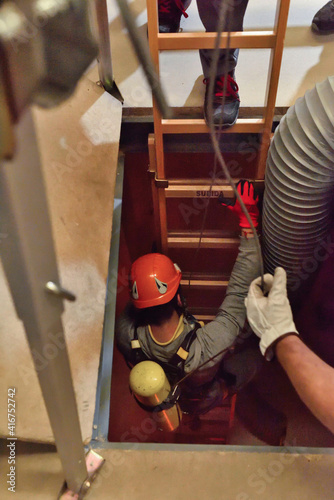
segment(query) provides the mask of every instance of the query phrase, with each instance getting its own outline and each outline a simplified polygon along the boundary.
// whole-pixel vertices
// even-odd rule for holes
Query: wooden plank
[[[154,134],[149,134],[148,141],[149,163],[149,170],[151,177],[151,186],[153,205],[153,212],[155,235],[156,241],[159,253],[162,250],[161,239],[160,212],[159,214],[159,199],[158,190],[155,183],[156,170],[157,170],[156,162],[155,139]]]
[[[123,108],[122,116],[122,120],[126,119],[126,123],[140,123],[149,121],[152,117],[152,108],[142,107],[131,107]],[[174,118],[202,118],[203,114],[203,106],[171,106]],[[239,110],[239,118],[249,118],[264,116],[265,107],[263,106],[242,106]],[[282,117],[287,113],[289,106],[275,106],[275,116]]]
[[[161,123],[162,125],[162,133],[167,134],[208,133],[211,132],[204,119],[162,119]],[[264,118],[256,118],[250,119],[238,119],[235,125],[229,128],[221,130],[224,133],[262,133],[264,126]]]
[[[227,198],[234,198],[234,193],[231,186],[213,185],[210,191],[210,186],[206,185],[197,185],[169,186],[165,191],[166,198],[218,198],[221,193]]]
[[[148,33],[148,39],[151,56],[154,63],[157,71],[159,75],[159,48],[158,35],[159,37],[158,28],[158,11],[157,2],[153,2],[148,0],[147,3]]]
[[[158,36],[158,10],[156,1],[147,1],[148,33],[150,52],[158,74],[159,74],[159,59]],[[155,153],[157,177],[160,179],[165,179],[163,140],[161,117],[158,108],[154,99],[153,100],[153,109],[155,141]],[[162,252],[166,253],[168,249],[167,240],[167,219],[165,195],[164,190],[160,189],[158,192],[159,218],[160,224],[161,248]]]
[[[191,32],[187,33],[158,34],[158,50],[186,50],[209,49],[213,49],[215,46],[217,35],[215,32]],[[242,32],[232,32],[230,38],[230,48],[245,48],[250,49],[269,48],[274,48],[276,40],[276,35],[274,31],[247,31]],[[227,46],[228,34],[224,32],[221,37],[220,48],[225,49]]]
[[[196,319],[199,321],[207,322],[211,321],[216,318],[215,317],[214,315],[195,315]]]
[[[165,190],[163,189],[158,189],[159,214],[160,218],[161,243],[161,248],[163,253],[166,254],[168,253],[167,222],[167,214],[166,207]]]
[[[283,51],[289,10],[290,0],[278,0],[277,5],[275,23],[276,44],[274,48],[271,52],[271,56],[270,60],[268,73],[269,77],[267,82],[266,99],[266,109],[264,117],[264,124],[258,162],[256,178],[264,178],[268,151],[270,145],[272,124],[274,116],[276,99]]]
[[[236,248],[239,244],[239,238],[208,237],[202,237],[201,242],[201,248],[228,249],[232,248]],[[173,236],[168,236],[168,246],[174,248],[197,248],[199,241],[199,237]]]
[[[157,2],[147,1],[148,31],[149,46],[152,59],[155,65],[157,73],[159,74],[159,59],[158,36],[158,19]],[[161,123],[161,117],[154,99],[153,100],[153,107],[154,127],[155,137],[156,157],[158,178],[165,178],[164,167],[163,137]]]
[[[228,281],[214,280],[193,280],[191,279],[189,284],[189,280],[185,279],[181,281],[181,285],[185,286],[189,286],[197,288],[214,287],[227,287],[228,285]]]
[[[171,186],[186,186],[186,185],[190,186],[201,185],[210,186],[211,182],[211,178],[172,178],[167,180]],[[215,181],[215,184],[220,187],[223,187],[228,185],[226,180],[217,178]],[[233,179],[236,183],[239,179]]]
[[[209,179],[194,179],[192,180],[182,179],[180,180],[169,180],[169,187],[165,191],[166,198],[218,198],[221,193],[227,198],[233,198],[234,194],[233,190],[229,184],[223,183],[218,183],[211,186]],[[253,181],[258,189],[263,189],[265,183],[261,180],[259,181]],[[238,179],[234,179],[234,183],[238,183]]]

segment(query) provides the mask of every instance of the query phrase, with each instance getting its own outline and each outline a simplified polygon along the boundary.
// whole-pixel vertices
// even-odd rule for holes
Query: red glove
[[[259,226],[258,225],[259,210],[257,208],[258,196],[255,191],[253,183],[246,180],[240,180],[236,186],[239,193],[249,213],[251,219],[255,227]],[[245,215],[242,210],[241,206],[239,202],[236,198],[232,199],[226,199],[220,194],[219,200],[220,204],[227,207],[227,208],[235,213],[239,218],[239,224],[241,228],[250,228],[250,225]]]

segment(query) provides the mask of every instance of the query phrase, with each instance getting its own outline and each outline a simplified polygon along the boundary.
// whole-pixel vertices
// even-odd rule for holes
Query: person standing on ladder
[[[240,102],[238,90],[238,86],[235,80],[235,69],[237,64],[239,49],[232,49],[228,50],[220,50],[217,71],[217,75],[214,87],[213,106],[213,118],[215,125],[221,125],[223,129],[232,126],[236,121],[238,117]],[[198,11],[202,22],[207,32],[216,32],[218,19],[221,6],[221,2],[226,2],[227,8],[226,16],[223,27],[223,31],[243,31],[243,21],[248,2],[248,0],[197,0]],[[179,31],[181,16],[188,17],[186,10],[189,6],[192,0],[158,0],[159,28],[159,33],[175,33]],[[204,117],[208,123],[208,112],[209,98],[208,94],[209,84],[209,74],[213,50],[207,49],[202,49],[199,51],[206,87],[204,106]],[[222,106],[223,94],[226,85],[224,106]],[[226,73],[227,82],[225,84],[225,73]]]
[[[312,29],[316,34],[323,35],[328,35],[334,33],[334,0],[331,0],[324,5],[315,15],[312,21],[311,25]]]
[[[205,387],[210,389],[212,382],[220,380],[219,376],[227,372],[233,380],[233,390],[237,390],[244,386],[256,373],[262,361],[261,356],[257,349],[253,351],[250,349],[234,354],[225,362],[223,371],[221,365],[226,350],[238,342],[238,337],[245,324],[246,312],[244,302],[251,282],[260,273],[260,264],[253,233],[238,201],[228,207],[238,216],[241,232],[239,252],[228,285],[225,298],[214,320],[205,325],[198,323],[196,319],[187,312],[180,285],[182,271],[167,257],[159,253],[143,255],[132,264],[129,281],[131,301],[117,321],[115,333],[117,345],[129,365],[133,366],[144,360],[151,360],[161,364],[172,384],[181,379],[184,375],[196,370],[188,379],[188,385],[195,387]],[[257,207],[258,198],[255,193],[253,184],[248,181],[239,181],[237,188],[247,208],[254,226],[258,225],[259,211]],[[204,367],[199,366],[210,360]],[[209,359],[217,354],[214,360]],[[228,206],[224,199],[223,205]]]

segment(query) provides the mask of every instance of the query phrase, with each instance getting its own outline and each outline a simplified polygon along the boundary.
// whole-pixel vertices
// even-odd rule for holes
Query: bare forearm
[[[329,429],[334,433],[334,369],[324,362],[315,354],[296,336],[288,336],[279,341],[276,347],[276,354],[279,361],[289,377],[294,387],[302,400],[316,417]]]

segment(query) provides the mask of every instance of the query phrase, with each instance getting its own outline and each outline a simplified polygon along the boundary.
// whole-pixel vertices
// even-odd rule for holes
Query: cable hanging
[[[209,75],[209,100],[208,113],[210,133],[211,138],[215,154],[214,167],[214,173],[210,185],[210,192],[211,194],[216,177],[217,160],[218,161],[229,183],[233,190],[250,225],[255,239],[256,247],[260,264],[261,280],[261,286],[264,290],[264,274],[262,253],[258,234],[250,217],[247,209],[237,189],[229,172],[224,159],[221,153],[219,145],[219,138],[222,132],[222,116],[218,127],[216,127],[213,121],[213,96],[214,86],[217,75],[217,71],[223,23],[227,15],[231,12],[228,4],[222,3],[220,8],[216,39],[212,57]],[[173,388],[174,391],[177,386],[193,375],[197,371],[214,359],[230,350],[226,348],[217,353],[192,371],[185,375]],[[222,100],[222,107],[224,107],[226,96],[226,92],[228,69],[228,57],[225,57],[224,64],[224,84]],[[195,263],[201,245],[207,214],[208,204],[204,214],[198,246],[195,253],[194,261]],[[230,15],[227,19],[228,30],[227,31],[227,44],[226,51],[230,50],[231,31],[230,28]],[[189,278],[189,287],[191,282],[192,271]]]
[[[264,272],[262,255],[260,243],[258,235],[247,209],[237,189],[229,172],[224,159],[221,153],[219,145],[218,136],[213,119],[213,95],[214,85],[217,73],[221,37],[224,18],[231,13],[231,11],[228,3],[223,3],[222,1],[220,8],[216,40],[210,67],[209,78],[209,84],[208,95],[209,99],[208,114],[210,133],[211,138],[216,157],[229,183],[233,190],[236,197],[239,202],[252,230],[254,237],[260,265],[261,279],[261,285],[263,290],[264,281],[263,276]],[[227,81],[227,62],[228,58],[226,57],[224,62],[225,66],[224,77],[224,85],[222,106],[223,104],[224,107]],[[228,23],[227,50],[230,50],[230,39],[231,35],[230,26],[230,17],[227,17]]]

